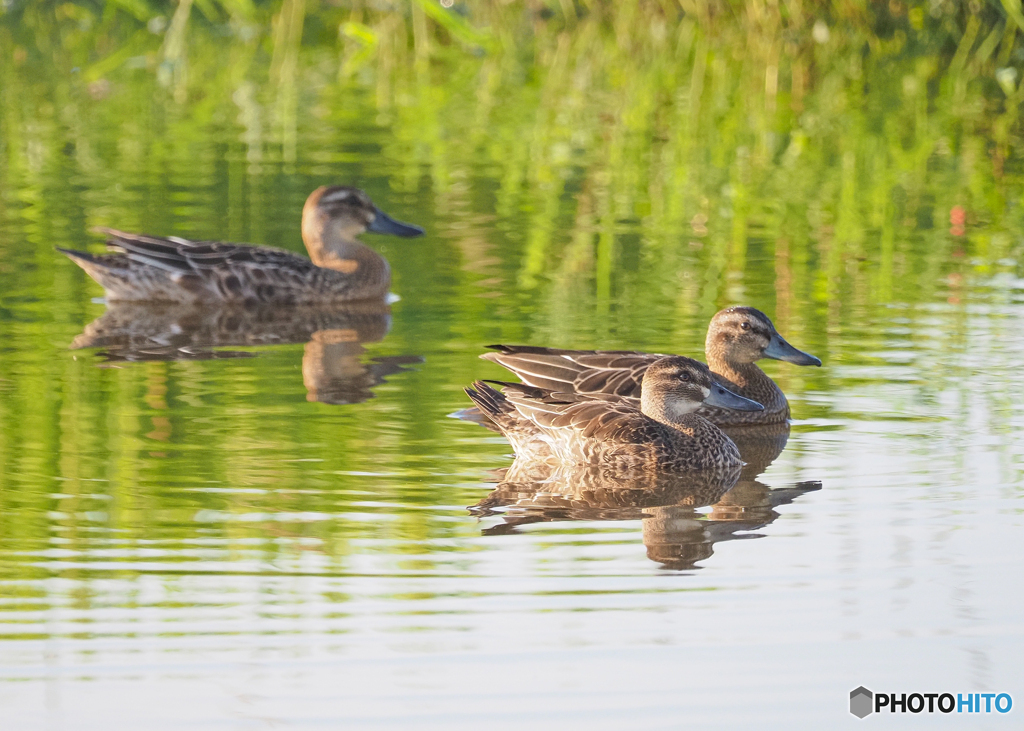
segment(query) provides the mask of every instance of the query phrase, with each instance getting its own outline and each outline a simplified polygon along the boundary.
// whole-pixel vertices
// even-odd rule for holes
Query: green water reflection
[[[824,368],[765,367],[790,397],[797,425],[771,487],[786,490],[828,477],[888,486],[868,459],[847,470],[826,459],[840,437],[869,456],[896,439],[911,459],[942,458],[941,490],[971,483],[975,462],[950,456],[980,431],[993,436],[999,485],[1019,484],[1021,458],[1014,384],[1024,231],[1024,170],[1020,153],[1024,16],[1018,3],[815,3],[529,2],[331,4],[213,0],[201,3],[18,3],[0,9],[0,619],[6,638],[158,636],[177,620],[184,636],[304,631],[286,616],[307,603],[324,633],[442,628],[458,634],[458,596],[483,603],[568,591],[608,595],[587,605],[618,611],[661,611],[652,596],[715,586],[657,583],[657,563],[644,561],[637,513],[601,524],[586,511],[537,534],[538,576],[558,575],[569,587],[511,582],[497,555],[528,550],[466,512],[493,489],[489,470],[509,465],[504,440],[447,416],[467,405],[462,386],[502,371],[475,358],[492,341],[700,353],[710,315],[727,304],[749,304],[769,313],[782,334],[824,360]],[[252,242],[302,251],[298,220],[307,193],[326,183],[359,185],[392,216],[424,226],[427,236],[409,242],[366,236],[392,263],[397,301],[376,335],[351,338],[341,357],[367,380],[357,393],[318,400],[305,371],[316,341],[310,329],[280,345],[232,342],[218,358],[121,357],[109,342],[69,348],[106,309],[98,286],[52,247],[101,249],[92,227]],[[769,523],[808,496],[752,497]],[[141,630],[117,624],[117,612],[141,605],[157,612]],[[396,605],[457,620],[396,621]],[[78,619],[46,629],[40,617],[70,607]],[[742,572],[707,580],[729,585],[761,579]],[[279,575],[310,578],[310,589],[276,582]],[[598,553],[573,552],[577,539]]]

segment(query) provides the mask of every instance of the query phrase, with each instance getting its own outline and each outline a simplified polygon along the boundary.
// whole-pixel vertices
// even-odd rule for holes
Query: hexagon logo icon
[[[873,712],[873,693],[862,685],[850,692],[850,713],[862,719]]]

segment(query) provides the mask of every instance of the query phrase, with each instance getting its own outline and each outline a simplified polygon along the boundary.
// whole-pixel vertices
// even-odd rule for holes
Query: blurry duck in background
[[[131,300],[263,304],[325,304],[385,298],[391,282],[391,270],[386,258],[355,239],[365,231],[407,237],[422,236],[423,228],[394,220],[377,208],[363,191],[349,186],[318,187],[308,198],[303,208],[301,232],[311,260],[281,249],[251,245],[132,234],[108,228],[97,229],[109,235],[107,247],[120,253],[97,255],[59,248],[103,287],[108,300]]]
[[[792,347],[777,331],[769,318],[756,308],[737,306],[722,310],[713,317],[708,330],[705,347],[706,358],[717,382],[734,393],[762,404],[765,409],[756,411],[733,410],[706,403],[696,412],[720,427],[785,422],[790,416],[789,403],[777,385],[755,363],[762,358],[772,358],[803,366],[821,366],[821,359]],[[630,351],[602,351],[572,350],[527,346],[494,345],[495,352],[485,354],[480,357],[504,366],[529,385],[539,388],[585,395],[612,395],[635,400],[640,399],[645,371],[665,355]]]
[[[614,472],[721,470],[742,465],[737,447],[717,426],[695,413],[702,404],[754,412],[764,407],[719,385],[706,365],[682,356],[661,357],[644,370],[640,400],[602,393],[590,395],[557,392],[522,384],[502,383],[502,393],[480,380],[465,390],[480,410],[510,440],[518,459],[573,465],[593,465]]]

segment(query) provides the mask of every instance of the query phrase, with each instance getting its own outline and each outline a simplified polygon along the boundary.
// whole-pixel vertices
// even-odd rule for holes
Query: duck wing
[[[130,260],[173,271],[198,271],[222,268],[240,264],[251,264],[263,267],[278,265],[294,266],[298,263],[310,269],[315,267],[311,261],[288,251],[270,247],[212,241],[195,241],[179,237],[163,237],[129,233],[109,228],[97,228],[109,237],[107,244],[109,248],[123,251]]]
[[[565,439],[571,438],[604,443],[651,444],[664,437],[664,426],[643,414],[633,400],[602,393],[596,398],[577,393],[555,392],[522,384],[498,382],[503,387],[499,396],[520,418],[530,422],[540,429],[549,432],[560,431]]]
[[[252,299],[259,301],[285,299],[290,291],[299,291],[316,277],[319,270],[310,260],[285,250],[268,247],[212,241],[194,241],[178,237],[163,237],[130,233],[108,228],[99,228],[108,238],[108,248],[122,251],[131,263],[166,271],[175,281],[191,283],[191,288],[211,289],[221,300]]]
[[[484,359],[497,363],[511,371],[529,385],[555,392],[571,392],[586,395],[609,395],[631,399],[639,398],[643,376],[647,368],[665,355],[632,351],[593,351],[560,349],[530,346],[500,345],[486,346],[496,351],[482,355]]]

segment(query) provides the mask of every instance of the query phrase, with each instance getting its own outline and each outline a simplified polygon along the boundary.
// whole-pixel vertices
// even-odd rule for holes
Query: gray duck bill
[[[711,386],[710,394],[704,400],[704,405],[740,411],[764,411],[764,406],[758,402],[748,399],[737,394],[716,383]]]
[[[801,366],[821,366],[821,360],[813,355],[804,352],[797,349],[791,345],[776,333],[772,337],[768,346],[764,351],[764,355],[770,358],[788,362]]]
[[[418,226],[398,221],[392,218],[377,208],[374,219],[367,228],[369,232],[406,237],[417,237],[423,235],[424,229]]]

